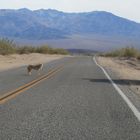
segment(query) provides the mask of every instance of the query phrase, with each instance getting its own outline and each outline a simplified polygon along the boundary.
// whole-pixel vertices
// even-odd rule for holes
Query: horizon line
[[[56,11],[63,13],[70,14],[80,14],[85,13],[100,12],[105,12],[113,15],[118,17],[123,18],[130,21],[134,22],[138,24],[140,24],[140,22],[133,19],[128,18],[126,17],[120,16],[116,14],[115,14],[112,12],[107,11],[103,10],[95,10],[91,11],[90,9],[90,11],[86,11],[72,12],[60,10],[52,8],[45,8],[47,9],[44,8],[32,9],[24,7],[22,8],[0,8],[0,10],[15,10],[15,11],[24,9],[34,12],[34,11],[45,10],[43,11],[47,10],[45,11],[49,10]]]

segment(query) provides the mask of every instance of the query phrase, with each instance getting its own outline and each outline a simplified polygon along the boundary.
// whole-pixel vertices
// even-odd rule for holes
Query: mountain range
[[[114,15],[111,13],[103,11],[84,12],[82,13],[67,13],[55,10],[50,9],[46,10],[43,9],[31,11],[31,10],[24,8],[22,9],[15,10],[5,9],[1,9],[0,12],[0,37],[8,37],[16,39],[37,40],[50,40],[67,39],[74,35],[80,35],[85,36],[90,35],[118,37],[131,38],[136,38],[138,39],[140,35],[140,24],[130,20]]]

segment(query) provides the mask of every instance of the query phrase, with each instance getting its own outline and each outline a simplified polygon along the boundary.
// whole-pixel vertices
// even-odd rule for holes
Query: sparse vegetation
[[[138,50],[132,47],[128,47],[120,49],[107,53],[103,54],[103,56],[108,57],[133,57],[139,59],[140,59],[140,50]]]
[[[16,46],[13,41],[6,39],[0,39],[0,54],[2,55],[6,55],[16,53]]]
[[[68,54],[68,51],[64,49],[60,48],[52,48],[47,45],[39,46],[40,47],[27,46],[17,47],[15,43],[14,42],[7,39],[0,39],[0,54],[3,55],[7,55],[15,53],[20,54],[24,54],[35,53],[50,54],[61,54],[65,55]]]
[[[20,47],[16,49],[16,52],[19,54],[24,54],[35,53],[36,52],[36,48],[31,46],[22,46],[24,47]]]
[[[64,49],[60,48],[52,48],[46,45],[36,48],[36,52],[38,53],[49,54],[61,54],[65,55],[68,54],[68,51]]]

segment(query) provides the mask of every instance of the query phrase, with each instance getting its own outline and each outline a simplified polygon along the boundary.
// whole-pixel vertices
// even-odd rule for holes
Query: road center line
[[[55,68],[49,71],[48,74],[42,76],[24,85],[12,91],[5,94],[1,97],[0,98],[0,104],[2,104],[18,95],[19,94],[27,90],[43,81],[47,79],[48,79],[53,76],[58,72],[61,70],[62,70],[63,66],[61,66],[56,68]]]
[[[139,122],[140,120],[140,112],[139,111],[133,104],[129,99],[124,93],[115,83],[111,78],[104,68],[99,64],[97,62],[95,57],[94,55],[93,60],[98,67],[102,70],[110,82],[116,90],[127,104],[134,114],[138,120]]]

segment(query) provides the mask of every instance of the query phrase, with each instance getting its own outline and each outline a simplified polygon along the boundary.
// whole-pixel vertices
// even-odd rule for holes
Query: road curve
[[[43,81],[18,95],[4,103],[0,105],[0,140],[23,140],[27,139],[32,140],[91,140],[140,140],[140,124],[139,122],[130,109],[108,80],[100,68],[93,62],[92,57],[74,57],[72,58],[67,58],[51,62],[45,65],[42,75],[46,73],[51,69],[59,66],[64,65],[63,69],[53,76]],[[17,88],[22,85],[33,80],[37,77],[35,73],[29,77],[25,74],[25,67],[17,69],[0,73],[0,88],[0,95],[2,95],[10,90]]]

